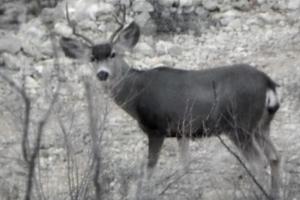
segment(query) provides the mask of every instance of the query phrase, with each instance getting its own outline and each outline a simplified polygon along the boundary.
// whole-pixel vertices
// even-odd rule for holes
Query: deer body
[[[133,48],[139,39],[139,27],[133,21],[128,27],[122,30],[115,41],[105,44],[87,46],[76,40],[68,38],[62,38],[60,43],[66,55],[73,58],[81,58],[87,55],[98,68],[97,76],[117,104],[138,121],[141,128],[149,138],[148,157],[148,169],[151,173],[156,165],[163,142],[166,137],[177,137],[183,158],[187,157],[188,139],[192,139],[207,136],[226,134],[250,163],[265,157],[271,167],[271,195],[275,198],[279,197],[280,174],[279,164],[280,158],[270,138],[270,124],[279,106],[276,90],[277,85],[264,73],[248,65],[243,64],[203,70],[182,70],[163,67],[143,71],[130,68],[123,58],[123,51],[127,48]]]
[[[181,137],[183,136],[192,138],[213,135],[231,131],[237,126],[250,132],[254,129],[262,117],[264,109],[267,109],[266,100],[266,95],[268,90],[275,92],[275,84],[268,76],[248,65],[237,65],[198,71],[181,70],[164,67],[143,71],[131,70],[125,74],[118,86],[112,92],[112,96],[117,104],[120,106],[140,123],[144,127],[150,130],[157,130],[162,136],[169,137]],[[234,120],[232,115],[236,115]]]

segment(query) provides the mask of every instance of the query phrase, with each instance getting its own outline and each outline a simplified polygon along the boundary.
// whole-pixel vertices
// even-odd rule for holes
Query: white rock
[[[80,0],[82,1],[77,1],[76,3],[73,7],[69,6],[69,12],[71,16],[71,18],[73,18],[72,15],[78,21],[89,18],[89,19],[96,20],[96,19],[98,15],[107,14],[114,12],[114,6],[111,4],[103,2],[87,2]]]
[[[182,8],[183,13],[189,14],[190,13],[194,12],[195,8],[194,6],[187,6]]]
[[[292,10],[296,10],[296,9],[300,8],[300,0],[289,0],[287,5],[288,9]]]
[[[86,30],[94,30],[98,28],[96,23],[93,21],[89,19],[85,19],[81,21],[78,23],[78,25],[83,31]]]
[[[208,10],[213,10],[217,9],[218,5],[218,0],[203,0],[203,2],[202,3],[204,8]]]
[[[42,65],[36,65],[32,67],[34,67],[34,69],[38,72],[36,73],[43,74],[45,67]]]
[[[183,50],[181,47],[182,46],[177,45],[173,45],[168,51],[171,56],[177,56],[181,54]]]
[[[24,40],[22,46],[23,49],[26,54],[28,54],[33,57],[41,58],[42,56],[41,52],[38,49],[37,44],[34,44],[36,43],[30,40]]]
[[[281,20],[282,19],[283,19],[281,15],[273,13],[265,12],[266,13],[261,13],[257,16],[266,23],[273,24],[271,23],[276,23],[276,22]]]
[[[15,71],[19,71],[21,66],[23,66],[21,65],[25,63],[20,63],[18,59],[16,59],[16,56],[10,53],[3,52],[5,53],[2,53],[0,57],[2,60],[2,61],[6,68],[8,68]]]
[[[116,5],[120,3],[120,0],[107,0],[104,2],[114,5]]]
[[[180,6],[185,7],[183,6],[188,6],[189,7],[193,5],[193,0],[180,0],[179,3]]]
[[[119,0],[119,2],[121,5],[125,5],[126,7],[130,6],[131,2],[130,0]]]
[[[182,52],[182,48],[178,45],[176,45],[170,42],[159,40],[156,44],[156,52],[160,55],[168,54],[169,55],[173,56],[177,56],[181,54]]]
[[[159,40],[156,44],[156,52],[160,55],[168,54],[169,49],[174,45],[172,43],[160,40],[160,42]]]
[[[153,21],[150,17],[149,19],[144,26],[144,27],[141,28],[141,33],[144,35],[149,35],[147,36],[155,35],[157,31],[157,26],[154,21],[154,19]],[[148,44],[152,45],[149,43],[148,43]]]
[[[38,80],[36,80],[30,76],[26,76],[26,87],[29,89],[36,89],[41,85],[36,81]]]
[[[229,10],[229,11],[215,15],[214,17],[217,19],[219,19],[222,25],[227,26],[229,23],[237,18],[239,18],[240,14],[240,12],[236,10]]]
[[[259,5],[264,4],[266,0],[257,0],[257,2]]]
[[[140,44],[139,42],[135,48],[134,47],[134,52],[139,53],[146,56],[150,56],[151,57],[155,55],[155,51],[154,50],[150,45],[144,42],[140,42]]]
[[[202,7],[197,7],[195,11],[199,17],[204,19],[208,17],[209,13],[207,10]]]
[[[175,0],[158,0],[159,4],[167,7],[171,7],[173,3],[178,2]]]
[[[114,6],[110,4],[101,2],[97,4],[93,4],[87,8],[87,12],[89,13],[93,13],[92,15],[90,14],[90,16],[93,16],[97,14],[109,14],[113,12],[114,10]]]
[[[229,10],[220,15],[223,17],[239,17],[241,14],[242,13],[236,10]]]
[[[151,17],[149,13],[147,12],[143,12],[135,16],[134,20],[140,27],[144,27],[148,21]]]
[[[246,21],[245,25],[246,24],[249,26],[261,26],[261,27],[265,24],[263,20],[260,19],[262,18],[256,17],[252,17],[254,18],[250,18]]]
[[[227,25],[233,29],[240,29],[242,27],[242,23],[241,19],[237,18],[231,21],[229,21],[231,22]]]
[[[139,1],[135,1],[132,7],[133,11],[136,12],[150,12],[154,11],[154,9],[152,5],[153,4],[151,4],[145,0],[137,0]]]
[[[20,38],[25,37],[28,39],[32,39],[37,40],[45,37],[46,34],[47,36],[47,31],[43,23],[40,18],[36,18],[26,23],[22,24],[18,34],[19,39]]]
[[[39,46],[40,51],[44,56],[49,57],[53,57],[53,49],[52,42],[49,40],[46,41],[40,44],[40,48]]]
[[[72,30],[70,26],[66,25],[66,24],[61,22],[57,22],[54,26],[54,32],[55,32],[62,36],[66,37],[70,37],[72,34]]]
[[[195,6],[198,6],[202,4],[202,0],[193,0],[192,4]]]
[[[240,1],[236,1],[233,3],[233,7],[240,10],[246,11],[250,9],[251,8],[250,6],[250,2],[247,0],[238,0]]]
[[[13,54],[18,52],[21,48],[21,42],[18,38],[13,36],[7,36],[9,35],[5,36],[4,36],[0,38],[0,54],[4,52],[5,52]]]

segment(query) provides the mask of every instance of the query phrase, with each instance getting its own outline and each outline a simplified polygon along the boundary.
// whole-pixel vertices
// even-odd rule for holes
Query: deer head
[[[75,25],[70,21],[68,12],[68,8],[66,6],[67,14],[67,19],[70,26],[72,27],[74,35],[82,39],[85,42],[75,39],[71,38],[61,37],[60,44],[66,56],[76,59],[83,59],[93,64],[97,70],[97,76],[99,80],[108,84],[117,82],[126,74],[129,69],[128,65],[124,59],[124,54],[126,50],[131,50],[137,43],[139,39],[140,35],[140,31],[139,26],[134,22],[132,22],[128,25],[124,29],[126,9],[123,10],[123,17],[121,22],[116,16],[116,20],[119,26],[115,32],[113,33],[108,41],[100,44],[94,44],[91,40],[84,36],[76,32]]]

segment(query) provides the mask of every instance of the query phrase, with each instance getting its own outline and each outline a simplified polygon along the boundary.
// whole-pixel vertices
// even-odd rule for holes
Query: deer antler
[[[88,46],[93,46],[94,44],[90,39],[85,36],[81,34],[76,31],[76,23],[75,21],[71,21],[70,19],[68,7],[68,3],[66,1],[66,8],[65,6],[66,12],[66,17],[68,24],[72,29],[72,33],[76,36],[83,39],[85,41],[90,45]]]
[[[113,16],[115,20],[119,26],[116,31],[112,34],[110,38],[110,42],[113,43],[115,42],[115,39],[117,35],[123,28],[125,24],[126,18],[126,6],[124,5],[120,5],[120,7],[118,11],[118,14],[117,15],[113,15]],[[119,19],[120,17],[121,14],[121,20]]]

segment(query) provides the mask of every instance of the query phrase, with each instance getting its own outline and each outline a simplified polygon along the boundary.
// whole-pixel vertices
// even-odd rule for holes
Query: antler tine
[[[66,3],[66,17],[68,24],[72,29],[72,33],[76,36],[83,39],[85,41],[91,46],[95,45],[94,44],[90,39],[85,36],[81,34],[76,31],[76,25],[74,21],[73,23],[70,19],[68,5],[68,3]]]
[[[122,6],[121,4],[120,7],[119,12],[122,12],[123,16],[122,14],[122,18],[121,22],[117,15],[114,15],[115,20],[118,24],[119,26],[115,32],[111,35],[110,40],[111,43],[114,43],[115,38],[117,35],[123,28],[125,24],[126,18],[126,6],[124,5]]]

